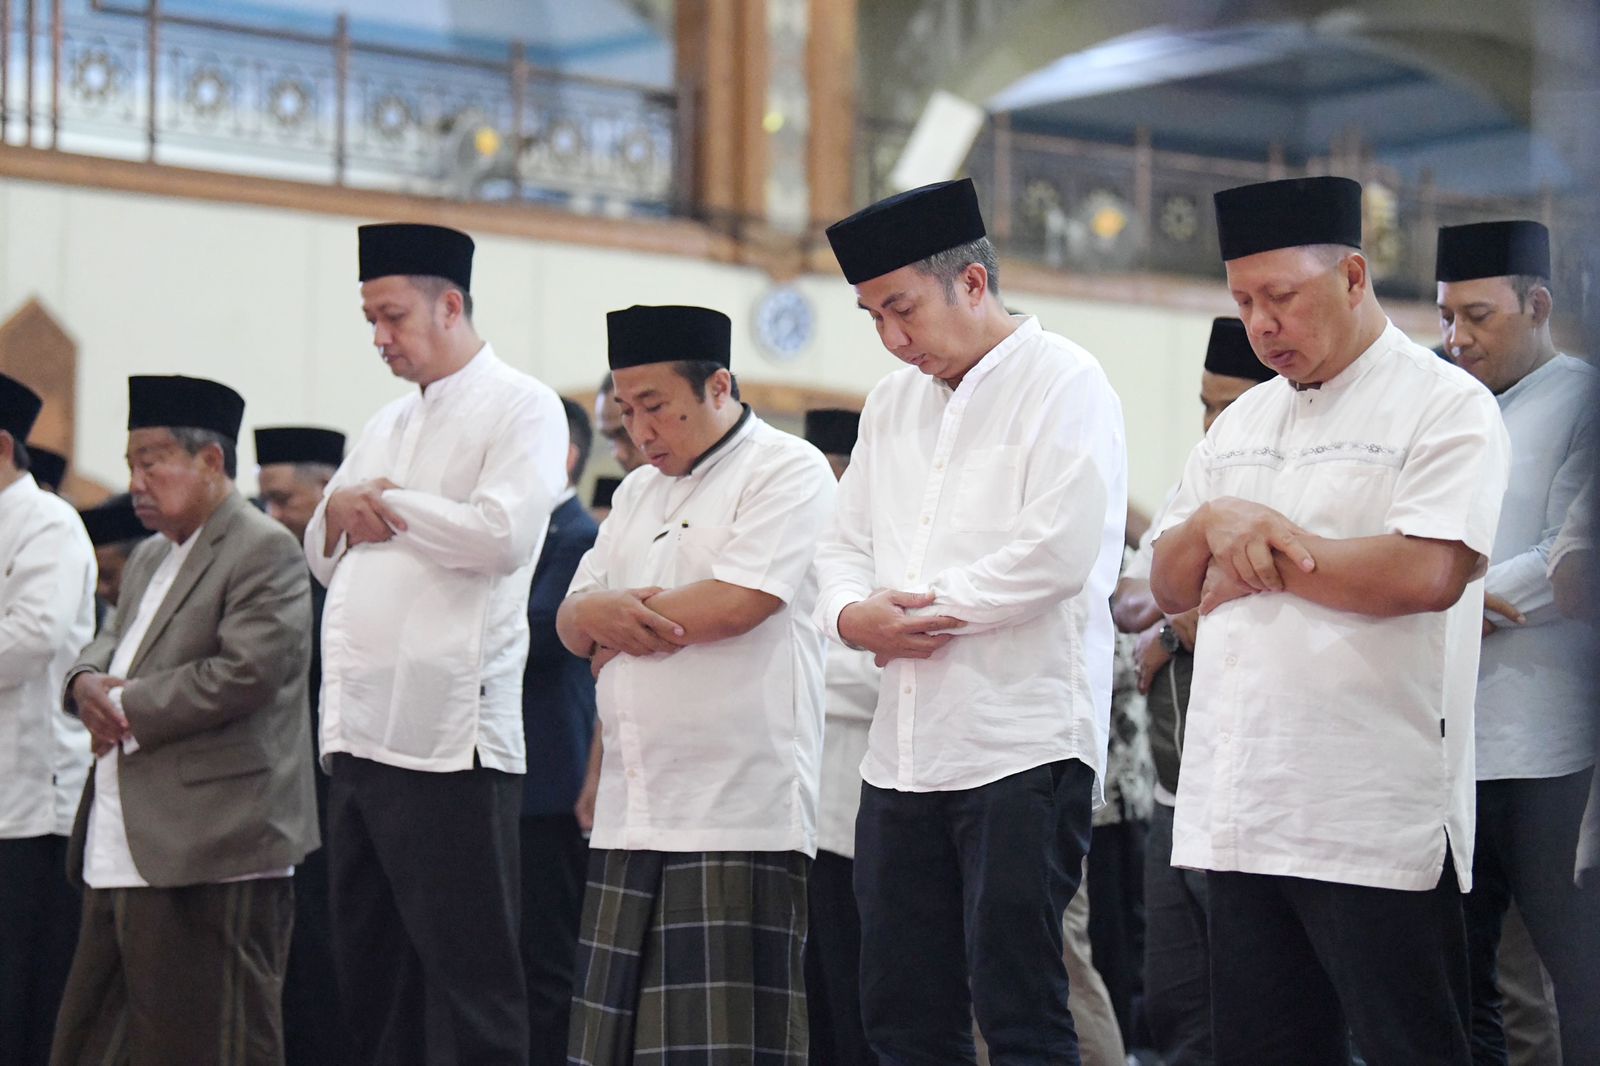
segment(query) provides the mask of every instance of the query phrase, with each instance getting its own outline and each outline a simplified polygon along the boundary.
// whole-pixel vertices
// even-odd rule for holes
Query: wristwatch
[[[1170,622],[1164,622],[1159,633],[1159,640],[1164,649],[1170,654],[1176,653],[1180,648],[1180,640],[1176,631]]]

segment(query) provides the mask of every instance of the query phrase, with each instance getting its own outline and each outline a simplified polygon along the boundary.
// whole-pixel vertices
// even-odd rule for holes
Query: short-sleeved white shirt
[[[831,512],[836,481],[823,455],[805,441],[771,427],[747,411],[741,423],[685,476],[672,478],[646,466],[629,475],[615,493],[612,509],[574,578],[570,593],[649,587],[676,588],[712,579],[767,593],[783,601],[781,609],[741,636],[650,657],[619,656],[603,669],[596,695],[604,751],[591,842],[595,848],[673,851],[815,851],[820,749],[823,726],[824,637],[811,616],[818,595],[812,555]]]
[[[1282,875],[1394,889],[1426,890],[1438,884],[1448,837],[1462,889],[1470,888],[1474,831],[1473,717],[1483,596],[1480,579],[1447,611],[1381,619],[1324,607],[1288,593],[1259,593],[1224,605],[1200,621],[1174,832],[1173,864],[1185,867]],[[1162,532],[1184,521],[1207,500],[1232,496],[1270,506],[1315,535],[1345,540],[1393,533],[1462,543],[1488,557],[1508,477],[1508,441],[1494,398],[1481,384],[1388,325],[1377,341],[1344,371],[1317,389],[1300,390],[1282,378],[1254,387],[1225,411],[1190,457],[1178,495],[1161,519]]]

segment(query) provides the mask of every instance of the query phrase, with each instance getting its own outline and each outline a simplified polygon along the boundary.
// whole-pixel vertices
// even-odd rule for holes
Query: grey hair
[[[303,462],[293,464],[294,477],[305,483],[321,482],[325,484],[330,481],[336,472],[336,468],[329,464],[313,462]]]
[[[989,238],[985,236],[934,254],[914,264],[913,268],[920,274],[937,278],[943,285],[947,302],[954,303],[956,296],[956,281],[969,266],[975,263],[984,267],[988,277],[988,291],[999,298],[999,273],[997,252]]]
[[[196,427],[168,427],[169,431],[180,446],[191,456],[196,455],[207,445],[216,445],[222,453],[225,476],[231,480],[237,478],[237,451],[235,441],[215,431]]]
[[[1332,243],[1305,246],[1308,251],[1326,268],[1331,270],[1336,267],[1346,258],[1352,255],[1361,254],[1360,249],[1354,246]]]

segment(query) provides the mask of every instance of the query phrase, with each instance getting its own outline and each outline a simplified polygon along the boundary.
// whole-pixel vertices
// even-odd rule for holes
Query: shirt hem
[[[597,826],[591,834],[590,848],[604,850],[641,850],[671,852],[749,851],[786,852],[801,852],[814,859],[816,851],[816,839],[791,834],[775,835],[769,830],[658,830],[603,829]]]
[[[423,772],[446,773],[482,768],[520,775],[526,773],[526,760],[504,759],[477,749],[468,749],[463,755],[418,757],[387,750],[325,743],[320,752],[324,770],[331,772],[330,757],[336,754],[343,754],[398,768]],[[479,767],[474,766],[475,756]]]
[[[1475,781],[1482,782],[1520,780],[1547,780],[1572,775],[1593,768],[1596,764],[1595,758],[1590,755],[1581,759],[1581,764],[1564,769],[1543,769],[1536,771],[1519,772],[1505,771],[1483,772],[1481,765]]]
[[[1094,772],[1097,782],[1102,776],[1102,770],[1089,756],[1079,751],[1070,749],[1062,752],[1043,755],[1025,763],[1020,763],[991,771],[987,770],[969,777],[964,776],[945,781],[902,783],[896,780],[886,784],[884,777],[875,773],[864,764],[862,768],[862,778],[866,783],[882,790],[917,793],[932,792],[963,791],[985,786],[1014,775],[1059,761],[1074,759],[1082,762]]]
[[[1448,848],[1442,853],[1440,865],[1429,870],[1401,870],[1319,864],[1289,857],[1249,858],[1226,861],[1210,856],[1175,849],[1171,861],[1172,866],[1204,872],[1227,872],[1289,877],[1358,886],[1406,891],[1430,891],[1438,886],[1445,864],[1454,860]]]

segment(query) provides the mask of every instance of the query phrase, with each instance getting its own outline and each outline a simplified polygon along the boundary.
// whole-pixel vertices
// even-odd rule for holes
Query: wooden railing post
[[[350,42],[348,16],[342,12],[336,16],[334,44],[335,72],[335,134],[334,157],[334,185],[341,186],[345,184],[347,161],[347,121]]]
[[[0,144],[5,143],[9,118],[10,40],[12,32],[12,0],[0,0]]]
[[[528,69],[525,45],[520,41],[514,41],[510,47],[511,128],[508,132],[507,140],[514,161],[521,157],[526,92],[528,84]]]
[[[1011,122],[1009,112],[999,112],[992,117],[994,133],[994,219],[997,242],[1002,249],[1007,248],[1013,234],[1014,216],[1012,208],[1013,152]]]
[[[1436,180],[1432,167],[1424,167],[1420,173],[1417,191],[1418,201],[1418,232],[1414,234],[1411,243],[1413,250],[1414,275],[1420,290],[1426,291],[1434,276],[1430,253],[1435,246],[1435,237],[1438,227],[1438,209]]]
[[[62,68],[64,45],[64,6],[62,0],[52,0],[51,25],[51,89],[50,112],[50,146],[53,151],[59,148],[61,117],[61,102]]]
[[[25,112],[24,119],[25,143],[31,148],[33,141],[35,103],[37,15],[36,0],[27,0],[25,7],[25,73],[24,102]]]
[[[147,161],[154,162],[156,158],[159,120],[159,85],[161,73],[160,52],[160,0],[150,0],[148,12],[147,33],[147,50],[148,54],[147,71],[147,123],[146,127]]]
[[[676,97],[676,111],[674,117],[673,169],[675,178],[674,213],[682,217],[696,217],[700,215],[701,202],[697,192],[696,183],[699,179],[696,164],[698,150],[696,117],[698,105],[695,86],[687,81],[680,81]]]
[[[1153,198],[1153,173],[1154,167],[1153,144],[1151,132],[1147,126],[1139,126],[1135,133],[1133,188],[1133,203],[1135,217],[1138,221],[1137,237],[1141,263],[1145,262],[1150,247],[1154,221]]]

